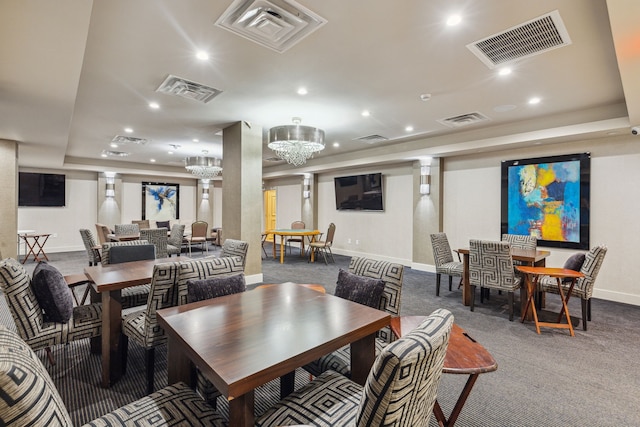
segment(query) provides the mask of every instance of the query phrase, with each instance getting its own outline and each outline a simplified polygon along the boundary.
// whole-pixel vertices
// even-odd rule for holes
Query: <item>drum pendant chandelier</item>
[[[324,139],[324,131],[313,127],[300,125],[301,119],[294,116],[292,120],[295,125],[286,125],[274,127],[269,130],[268,141],[268,148],[272,149],[276,154],[280,158],[295,166],[301,166],[316,153],[325,148]]]
[[[185,168],[195,176],[201,179],[211,179],[218,175],[222,172],[221,161],[217,158],[202,156],[197,156],[193,157],[187,157],[185,160]],[[203,154],[207,154],[207,152],[203,152]]]

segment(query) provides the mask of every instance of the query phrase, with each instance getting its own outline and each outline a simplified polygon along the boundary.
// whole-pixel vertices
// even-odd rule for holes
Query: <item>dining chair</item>
[[[287,425],[309,425],[338,427],[347,426],[386,426],[411,427],[428,425],[436,398],[453,323],[453,315],[445,309],[437,309],[414,330],[385,347],[376,358],[363,387],[335,371],[327,371],[264,412],[256,421],[255,425],[261,427],[271,427]]]
[[[207,237],[208,223],[204,221],[197,221],[192,223],[191,230],[191,234],[187,238],[189,250],[189,256],[191,253],[192,243],[200,244],[201,250],[202,251],[206,250],[208,254],[208,246]]]
[[[147,219],[144,220],[132,220],[131,223],[133,224],[137,224],[140,230],[141,229],[146,229],[151,228],[149,219],[148,221]]]
[[[328,264],[327,259],[327,255],[329,255],[330,259],[335,263],[331,249],[332,244],[334,239],[335,231],[336,227],[334,223],[330,223],[328,228],[326,240],[315,241],[309,243],[309,250],[322,253],[325,263]]]
[[[507,242],[486,241],[473,239],[470,240],[469,261],[470,305],[470,310],[474,312],[475,302],[475,291],[476,287],[480,287],[481,302],[483,301],[483,290],[484,288],[495,289],[508,292],[509,320],[513,322],[515,300],[514,302],[514,291],[521,286],[521,277],[515,274],[513,263],[511,256],[511,244]]]
[[[304,236],[296,237],[298,236],[291,236],[286,239],[286,244],[289,249],[289,253],[291,254],[291,242],[300,244],[300,255],[303,256],[305,252],[305,247]],[[305,223],[302,221],[295,221],[291,223],[290,229],[294,230],[298,230],[305,229]]]
[[[155,255],[156,258],[168,258],[168,228],[153,228],[155,229],[146,228],[140,230],[140,239],[145,240],[154,245],[156,254]]]
[[[123,371],[126,372],[128,353],[128,342],[130,338],[145,349],[145,365],[147,377],[147,394],[152,393],[154,388],[154,376],[155,348],[167,342],[168,338],[163,328],[159,326],[156,313],[159,309],[178,306],[178,283],[177,278],[180,262],[169,262],[154,265],[149,294],[145,309],[124,315],[122,319],[122,331]]]
[[[217,246],[221,246],[222,242],[222,228],[220,227],[212,227],[210,235],[210,239],[212,243],[213,244]]]
[[[449,291],[452,291],[452,280],[454,276],[459,277],[462,281],[463,271],[463,264],[460,260],[454,261],[451,249],[447,238],[446,233],[435,233],[430,235],[432,246],[434,259],[436,267],[436,296],[439,296],[440,291],[441,275],[445,274],[449,276]]]
[[[268,255],[265,248],[266,238],[267,240],[268,234],[266,233],[262,233],[261,236],[261,245],[262,251],[264,255],[264,258],[268,258]]]
[[[571,294],[566,299],[568,304],[570,296],[581,297],[582,320],[583,330],[587,331],[587,321],[591,321],[591,299],[596,278],[599,272],[608,249],[604,243],[593,247],[585,254],[584,261],[579,271],[584,274],[584,277],[577,279]],[[539,290],[543,292],[548,292],[558,294],[559,291],[555,279],[548,277],[542,277],[539,281]],[[562,283],[563,292],[568,292],[571,283]]]
[[[176,255],[180,255],[182,250],[182,246],[184,237],[185,224],[174,224],[171,229],[171,231],[167,241],[167,252],[169,256]]]
[[[377,309],[390,313],[393,317],[399,315],[400,311],[401,293],[403,282],[404,265],[400,264],[360,257],[353,257],[350,261],[348,272],[364,278],[381,279],[384,283],[384,288]],[[350,346],[347,345],[331,353],[327,354],[304,366],[304,369],[314,376],[319,376],[322,372],[331,369],[349,377],[351,370]],[[385,327],[378,331],[375,343],[377,353],[392,341],[394,337],[389,327]]]
[[[249,245],[248,242],[239,240],[231,239],[226,239],[222,246],[220,257],[241,256],[243,261],[242,260],[243,268],[246,264],[246,259]]]
[[[114,224],[114,234],[117,236],[128,236],[137,235],[141,232],[138,224]]]
[[[130,240],[132,241],[113,242],[109,242],[102,245],[102,258],[101,256],[102,265],[114,264],[111,259],[111,250],[115,248],[128,247],[135,247],[131,250],[116,250],[120,252],[117,257],[116,263],[136,261],[155,258],[155,246],[152,252],[148,246],[153,246],[146,240]],[[133,286],[122,289],[121,294],[121,303],[123,309],[146,305],[150,290],[150,284],[142,284],[144,285]],[[146,246],[146,248],[138,250],[137,246]]]
[[[100,246],[101,245],[110,241],[109,237],[107,236],[111,233],[110,232],[109,228],[105,225],[103,224],[97,223],[95,225]]]
[[[101,263],[100,246],[96,244],[94,237],[90,230],[86,229],[81,229],[79,230],[88,258],[89,266],[97,265]]]
[[[7,305],[15,323],[18,334],[34,351],[42,349],[46,351],[50,364],[56,364],[49,348],[55,345],[59,345],[86,338],[100,337],[102,330],[102,307],[100,303],[73,306],[73,298],[63,277],[55,267],[40,262],[34,270],[33,281],[23,266],[17,260],[10,258],[0,260],[0,286],[5,297]],[[65,322],[63,318],[51,319],[51,312],[47,316],[35,292],[37,288],[47,290],[51,293],[44,298],[50,312],[59,311],[58,315],[62,316],[71,315]],[[42,268],[41,276],[37,273]]]

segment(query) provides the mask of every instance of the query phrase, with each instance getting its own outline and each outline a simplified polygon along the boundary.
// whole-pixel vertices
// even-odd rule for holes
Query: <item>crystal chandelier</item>
[[[203,151],[204,156],[187,157],[185,160],[185,168],[191,172],[195,176],[201,179],[210,179],[218,175],[222,172],[221,161],[220,159],[206,156],[207,152]]]
[[[268,147],[274,151],[278,157],[295,166],[300,166],[313,156],[313,154],[322,150],[325,148],[324,139],[324,131],[313,127],[305,126],[300,125],[301,119],[294,116],[293,121],[294,125],[286,125],[274,127],[269,130]]]

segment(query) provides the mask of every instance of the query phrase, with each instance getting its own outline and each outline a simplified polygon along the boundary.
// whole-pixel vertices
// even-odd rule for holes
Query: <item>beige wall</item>
[[[2,218],[0,229],[0,249],[3,257],[15,257],[17,253],[17,230],[20,229],[18,225],[17,197],[18,193],[17,188],[18,168],[17,164],[18,148],[17,141],[0,140],[0,186],[2,198],[2,203],[0,203],[0,218]]]

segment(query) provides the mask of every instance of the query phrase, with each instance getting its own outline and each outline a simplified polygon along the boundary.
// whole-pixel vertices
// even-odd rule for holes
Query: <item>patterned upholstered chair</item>
[[[452,291],[452,280],[453,276],[462,278],[463,274],[463,263],[459,261],[454,261],[449,243],[447,238],[446,233],[435,233],[430,235],[436,269],[436,296],[439,296],[440,291],[441,275],[445,274],[449,276],[449,291]]]
[[[81,339],[101,336],[102,316],[102,306],[98,303],[74,307],[71,318],[65,323],[45,321],[43,311],[32,288],[30,275],[19,262],[12,258],[8,258],[0,261],[0,285],[4,294],[19,335],[33,350],[46,349],[50,362],[54,363],[50,351],[51,346],[62,344]]]
[[[121,301],[123,309],[145,305],[148,299],[150,288],[148,284],[143,285],[128,287],[121,291]],[[102,265],[107,265],[111,264],[111,247],[148,245],[150,243],[145,240],[130,240],[132,241],[113,242],[109,242],[102,245],[102,254],[101,259]],[[137,255],[136,257],[131,259],[131,261],[143,259]]]
[[[128,236],[137,235],[141,232],[138,224],[114,224],[114,232],[115,236]]]
[[[84,244],[85,248],[87,252],[88,260],[90,266],[101,264],[100,246],[96,244],[94,237],[90,230],[86,229],[80,229],[79,231]]]
[[[182,245],[184,236],[185,224],[174,224],[171,229],[171,231],[167,241],[167,252],[169,256],[174,255],[180,255],[182,249]]]
[[[404,265],[358,257],[352,257],[348,272],[360,276],[383,280],[385,284],[384,290],[378,308],[398,317],[400,312],[401,292],[403,280]],[[347,345],[304,366],[305,370],[316,376],[329,369],[350,377],[350,346]],[[379,331],[376,340],[376,353],[393,340],[390,329],[385,327]]]
[[[73,426],[72,420],[48,372],[33,351],[18,335],[0,325],[0,387],[3,397],[0,401],[0,409],[3,425],[43,427],[47,426]],[[177,383],[136,401],[90,422],[85,426],[102,427],[121,425],[139,425],[170,426],[181,425],[222,427],[226,424],[221,416],[210,407],[192,390],[185,383]]]
[[[231,239],[226,239],[222,246],[220,257],[239,256],[243,257],[243,268],[246,264],[246,259],[249,243],[244,241]]]
[[[428,425],[436,398],[454,316],[447,310],[440,309],[432,313],[418,328],[384,348],[377,357],[365,383],[364,387],[333,371],[328,371],[279,402],[256,420],[256,426],[265,427],[300,424],[328,427],[353,426],[379,426],[416,427]]]
[[[537,238],[534,236],[526,235],[502,234],[501,240],[504,241],[509,242],[513,248],[525,249],[534,250],[537,248]]]
[[[157,228],[153,229],[147,228],[140,230],[140,240],[146,240],[154,245],[156,249],[156,258],[168,258],[168,228]]]
[[[585,255],[585,259],[580,271],[585,276],[577,280],[572,291],[571,296],[576,296],[581,298],[582,318],[583,330],[587,331],[587,320],[591,322],[591,299],[596,278],[600,269],[607,251],[607,247],[602,244],[590,249]],[[539,282],[540,290],[544,292],[549,292],[558,294],[558,289],[555,280],[549,277],[542,277]],[[570,284],[563,284],[564,292],[568,291]]]
[[[509,314],[509,321],[513,320],[515,300],[514,299],[514,291],[521,287],[521,277],[515,275],[512,258],[510,253],[511,247],[510,243],[506,242],[485,241],[472,239],[470,240],[469,261],[469,279],[471,290],[470,310],[474,312],[475,302],[475,288],[480,287],[481,303],[483,296],[482,288],[495,289],[508,292]]]
[[[156,314],[157,310],[178,305],[178,284],[177,275],[180,267],[178,262],[161,263],[154,266],[148,301],[145,309],[124,315],[122,321],[124,367],[126,368],[127,349],[129,339],[134,340],[145,349],[145,364],[147,376],[147,393],[153,393],[155,348],[167,342],[167,337],[164,330],[158,324]]]

